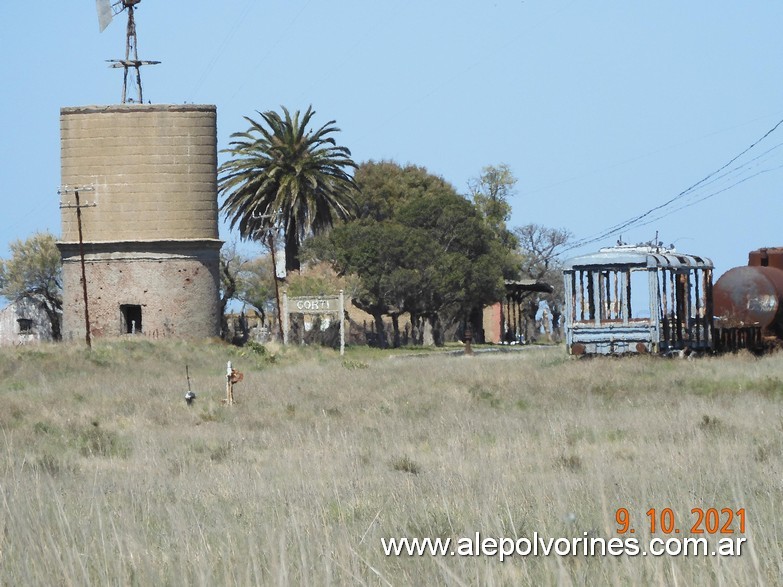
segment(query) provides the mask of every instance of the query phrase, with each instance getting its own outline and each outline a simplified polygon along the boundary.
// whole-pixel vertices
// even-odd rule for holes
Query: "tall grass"
[[[219,344],[152,343],[133,341],[100,343],[92,353],[67,345],[5,350],[0,355],[0,584],[79,585],[354,584],[391,585],[614,585],[779,584],[783,578],[783,524],[777,507],[783,502],[783,355],[755,359],[744,355],[683,361],[648,358],[569,360],[559,348],[463,357],[431,356],[408,359],[362,351],[344,358],[324,349],[237,349]],[[513,557],[501,563],[495,557],[384,557],[380,541],[385,537],[529,536],[536,532],[545,537],[617,536],[616,509],[626,507],[641,540],[649,535],[647,509],[671,507],[686,536],[692,523],[691,508],[746,508],[748,542],[741,557]],[[236,406],[223,406],[225,363],[229,359],[246,377],[235,389]],[[186,363],[197,399],[191,408],[184,403]]]

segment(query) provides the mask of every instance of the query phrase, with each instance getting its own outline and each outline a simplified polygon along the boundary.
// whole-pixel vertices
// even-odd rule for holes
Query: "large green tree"
[[[24,241],[16,240],[9,244],[11,255],[9,260],[0,260],[0,295],[10,300],[14,300],[27,297],[37,302],[47,315],[51,325],[52,335],[55,340],[59,340],[61,336],[62,292],[62,272],[61,257],[56,245],[56,238],[50,233],[43,232],[35,234]]]
[[[383,315],[392,317],[395,345],[399,339],[397,317],[402,313],[410,313],[414,325],[420,326],[419,333],[432,331],[434,343],[442,342],[440,324],[463,320],[471,309],[497,300],[502,293],[504,264],[508,256],[473,204],[459,194],[450,184],[420,167],[399,165],[388,162],[370,162],[359,166],[355,177],[361,193],[357,198],[361,219],[336,226],[328,236],[314,242],[316,257],[329,260],[339,272],[357,274],[360,284],[353,303],[374,316],[378,333],[382,334]]]
[[[480,213],[472,203],[455,193],[437,192],[426,197],[413,199],[401,208],[396,219],[404,226],[425,231],[428,236],[438,247],[436,253],[423,259],[432,277],[431,282],[406,306],[414,321],[418,318],[426,320],[435,332],[436,340],[442,331],[441,322],[465,321],[476,311],[500,299],[504,289],[503,276],[513,271],[513,258],[511,253],[484,222]]]
[[[404,166],[392,161],[369,161],[360,164],[356,170],[354,177],[359,190],[356,197],[358,217],[380,221],[393,218],[401,206],[412,200],[436,194],[456,194],[454,188],[441,177],[429,173],[426,168],[409,164]]]
[[[309,249],[321,257],[328,260],[340,275],[356,275],[357,281],[352,291],[353,304],[373,317],[379,346],[385,346],[386,342],[383,319],[385,315],[391,317],[393,326],[393,346],[400,346],[399,316],[429,290],[438,254],[437,244],[426,231],[401,224],[390,219],[381,221],[362,219],[338,226],[326,237],[312,242]]]
[[[354,215],[355,203],[353,198],[356,186],[349,171],[356,167],[348,148],[337,145],[332,135],[339,131],[333,120],[313,131],[308,128],[315,113],[310,106],[302,116],[298,110],[292,116],[284,106],[282,116],[274,111],[260,112],[261,122],[245,117],[251,127],[246,131],[233,134],[227,153],[231,158],[220,166],[219,191],[225,198],[221,208],[233,228],[237,226],[242,238],[259,239],[275,225],[283,229],[287,272],[300,270],[300,245],[308,235],[318,233],[331,226],[338,219],[348,219]]]

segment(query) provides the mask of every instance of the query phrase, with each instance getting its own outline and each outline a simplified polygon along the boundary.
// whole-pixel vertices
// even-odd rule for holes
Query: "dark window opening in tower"
[[[129,334],[142,333],[142,309],[140,305],[122,304],[120,307],[122,318],[122,333]]]

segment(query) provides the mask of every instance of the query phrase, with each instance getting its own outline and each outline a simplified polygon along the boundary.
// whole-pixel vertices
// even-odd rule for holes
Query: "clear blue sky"
[[[217,105],[220,149],[227,147],[229,134],[246,128],[243,116],[285,105],[291,110],[315,107],[317,124],[334,119],[342,130],[339,138],[358,161],[387,159],[424,166],[463,192],[486,164],[508,163],[519,180],[510,226],[533,222],[569,230],[578,238],[589,237],[668,201],[742,152],[783,118],[783,76],[781,72],[783,3],[774,0],[739,2],[697,0],[656,2],[537,0],[377,2],[353,0],[230,0],[212,1],[142,0],[137,11],[139,57],[164,62],[143,71],[145,97],[156,103],[207,103]],[[0,194],[0,256],[6,257],[8,243],[44,229],[59,235],[59,107],[119,103],[122,72],[108,68],[104,60],[124,56],[124,15],[99,34],[94,0],[34,3],[3,0],[0,4]],[[727,171],[729,175],[677,201],[692,205],[645,226],[622,232],[625,242],[649,241],[658,230],[662,241],[684,251],[713,258],[717,276],[730,267],[747,263],[747,251],[763,246],[782,246],[783,125]],[[617,241],[615,235],[571,252],[588,252]],[[222,224],[221,238],[235,239]]]

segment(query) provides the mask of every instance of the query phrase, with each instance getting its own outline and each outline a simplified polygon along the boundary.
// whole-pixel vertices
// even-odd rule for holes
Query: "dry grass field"
[[[758,359],[745,355],[684,361],[649,358],[571,360],[561,348],[530,348],[514,353],[487,353],[471,357],[430,355],[407,358],[352,348],[344,358],[326,349],[238,349],[220,344],[153,343],[137,340],[99,343],[91,353],[80,347],[52,346],[0,350],[0,585],[780,585],[783,577],[783,354]],[[494,556],[384,556],[380,539],[392,537],[531,537],[617,537],[617,508],[627,508],[640,542],[650,538],[648,509],[671,508],[683,536],[691,536],[692,508],[745,508],[747,524],[741,557],[687,556],[512,556],[501,562]],[[227,359],[246,376],[236,387],[236,406],[222,406]],[[184,403],[186,363],[197,399],[191,408]]]

